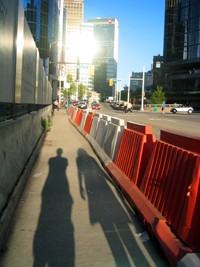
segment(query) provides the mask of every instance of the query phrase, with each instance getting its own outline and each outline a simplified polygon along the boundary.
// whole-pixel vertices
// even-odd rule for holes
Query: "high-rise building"
[[[101,93],[102,98],[106,98],[109,96],[115,96],[115,83],[113,86],[109,86],[109,79],[117,79],[117,73],[118,51],[118,46],[119,26],[118,22],[116,18],[96,18],[94,19],[88,19],[87,22],[94,25],[94,38],[97,45],[97,50],[95,55],[93,59],[94,69],[94,90]]]
[[[39,51],[40,57],[42,59],[46,74],[51,82],[53,90],[53,99],[57,98],[57,91],[60,84],[61,78],[65,76],[65,66],[61,64],[64,59],[64,50],[62,45],[66,38],[65,30],[66,22],[66,10],[63,5],[63,0],[23,0],[23,3],[25,16]]]
[[[168,102],[174,102],[193,105],[194,106],[200,106],[200,0],[166,0],[165,7],[165,21],[164,44],[164,56],[163,71],[165,79],[164,86]]]
[[[64,6],[66,10],[66,38],[64,43],[63,44],[63,48],[65,51],[65,70],[67,74],[71,74],[73,79],[76,80],[78,79],[77,75],[78,75],[77,67],[79,64],[79,52],[81,44],[80,42],[81,24],[83,23],[84,5],[84,0],[64,0]]]
[[[52,43],[54,44],[58,42],[58,25],[59,17],[58,0],[23,0],[24,13],[30,29],[34,39],[37,47],[39,51],[40,58],[43,60],[43,64],[46,70],[46,74],[48,75],[49,67],[49,57],[51,52],[50,49]]]
[[[45,59],[49,57],[49,45],[48,36],[49,26],[48,28],[49,22],[49,0],[23,0],[23,4],[25,16],[34,39],[36,43],[36,45],[39,51],[40,57],[40,58]]]
[[[81,83],[89,90],[93,90],[94,86],[93,82],[94,80],[94,72],[93,57],[96,49],[96,45],[94,39],[94,28],[93,24],[87,23],[82,23],[81,28],[80,39],[80,43],[81,45],[79,51],[79,58],[78,73],[78,78]]]
[[[130,91],[133,91],[131,92],[136,93],[138,90],[140,97],[141,95],[141,93],[143,81],[143,72],[132,72],[132,74],[130,78]],[[150,91],[152,88],[153,82],[153,78],[152,71],[149,71],[144,73],[144,91]]]

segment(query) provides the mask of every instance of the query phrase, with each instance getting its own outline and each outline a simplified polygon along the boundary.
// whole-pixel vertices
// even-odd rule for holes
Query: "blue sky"
[[[84,21],[90,18],[94,18],[98,17],[107,18],[113,17],[117,19],[119,23],[119,46],[118,69],[118,77],[126,77],[133,72],[138,72],[143,70],[143,66],[145,66],[145,71],[150,70],[154,55],[163,55],[164,21],[165,0],[126,0],[122,1],[112,0],[84,0]]]

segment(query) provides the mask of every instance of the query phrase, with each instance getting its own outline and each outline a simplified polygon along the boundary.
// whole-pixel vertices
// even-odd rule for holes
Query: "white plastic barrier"
[[[92,126],[91,124],[90,136],[94,138],[95,138],[99,122],[102,117],[102,114],[97,114],[99,113],[95,114],[94,118],[93,119]]]
[[[79,129],[82,133],[83,132],[86,119],[86,118],[88,114],[88,113],[89,112],[85,111],[82,116],[81,123]]]
[[[114,160],[116,153],[117,152],[119,147],[119,143],[121,139],[122,133],[124,129],[124,120],[112,117],[110,122],[107,123],[105,135],[103,143],[102,148],[111,159]]]
[[[103,115],[102,116],[102,117],[99,122],[98,125],[95,138],[96,142],[98,143],[101,148],[102,146],[103,145],[106,132],[106,127],[108,123],[111,119],[109,116]]]

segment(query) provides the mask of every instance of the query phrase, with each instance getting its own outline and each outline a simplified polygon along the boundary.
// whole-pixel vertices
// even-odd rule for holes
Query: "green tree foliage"
[[[70,83],[70,88],[68,90],[68,96],[70,99],[71,96],[76,94],[76,84],[73,82]]]
[[[68,93],[67,94],[67,89],[66,88],[62,88],[61,91],[61,93],[65,99],[67,99]]]
[[[70,88],[68,88],[68,99],[70,99],[72,95],[75,95],[76,93],[76,83],[74,82],[73,81],[72,75],[70,74],[68,74],[67,77],[67,82],[70,83]]]
[[[68,74],[67,77],[67,82],[70,83],[70,88],[68,90],[68,98],[70,99],[72,95],[76,95],[77,85],[77,83],[73,81],[72,75],[70,74]],[[86,92],[86,88],[81,82],[78,86],[78,99],[82,99]]]
[[[86,91],[86,88],[81,82],[78,87],[78,98],[81,99],[82,99]]]
[[[67,82],[69,83],[73,82],[72,76],[73,75],[69,74],[67,76]]]
[[[157,89],[153,92],[152,97],[151,99],[153,104],[160,104],[164,101],[166,100],[165,95],[165,93],[163,91],[162,86],[157,86]]]
[[[89,90],[87,93],[87,100],[89,100],[91,98],[92,94]]]

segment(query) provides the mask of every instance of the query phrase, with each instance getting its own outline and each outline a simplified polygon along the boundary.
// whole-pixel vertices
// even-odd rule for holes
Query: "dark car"
[[[92,109],[99,110],[101,110],[101,106],[97,103],[92,103],[94,104],[91,104]]]
[[[114,106],[113,107],[114,109],[119,110],[123,110],[124,106],[124,102],[115,102]]]

